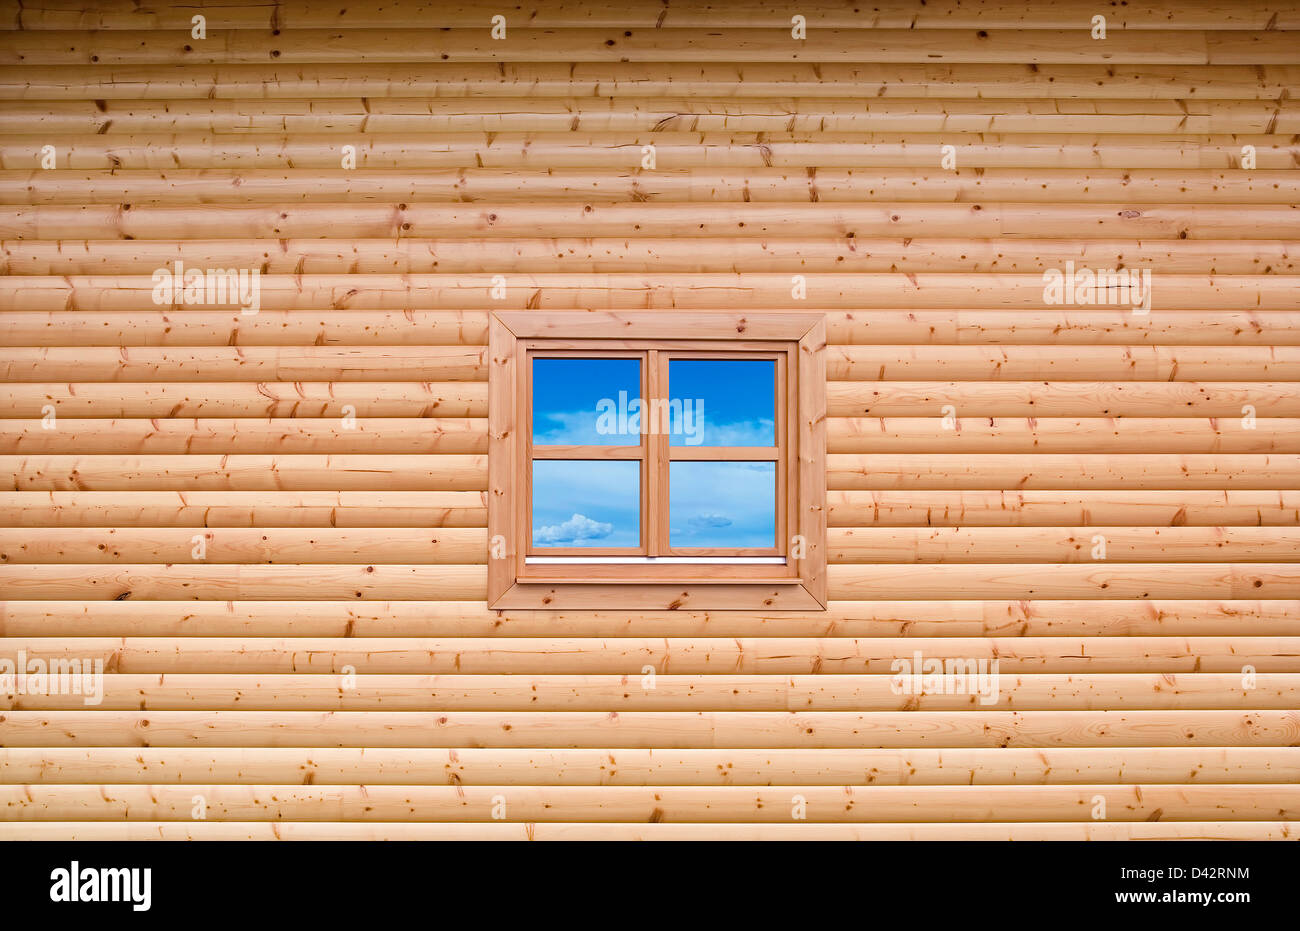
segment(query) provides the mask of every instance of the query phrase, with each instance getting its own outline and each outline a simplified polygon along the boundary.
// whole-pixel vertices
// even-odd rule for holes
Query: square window
[[[671,429],[669,436],[671,446],[776,447],[776,420],[777,364],[775,359],[690,358],[670,358],[668,375]]]
[[[628,424],[602,416],[602,398],[639,397],[642,390],[640,358],[580,358],[543,356],[532,358],[532,441],[534,445],[625,445],[629,442]],[[631,441],[634,445],[640,441],[634,436]]]
[[[672,461],[670,465],[669,540],[673,551],[695,549],[775,552],[777,514],[776,462],[760,461]]]
[[[756,321],[725,314],[666,314],[537,312],[495,313],[492,318],[489,477],[489,603],[500,608],[583,608],[634,607],[807,610],[825,606],[825,446],[824,321],[820,314],[764,314]]]
[[[532,549],[553,551],[576,549],[639,552],[641,545],[640,516],[640,462],[632,461],[538,459],[533,462],[532,489]]]

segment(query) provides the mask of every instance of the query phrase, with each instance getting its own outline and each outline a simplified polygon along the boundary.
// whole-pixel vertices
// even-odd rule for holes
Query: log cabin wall
[[[0,838],[1295,838],[1300,827],[1300,300],[1296,251],[1300,230],[1300,9],[1271,2],[714,2],[366,3],[23,0],[0,15],[0,216],[2,657],[104,663],[102,700],[34,688],[0,690]],[[829,610],[822,612],[492,612],[485,607],[488,319],[491,310],[824,311],[828,326]],[[1151,308],[1049,301],[1043,274],[1069,267],[1150,271]],[[998,695],[896,694],[894,661],[922,657],[999,662]],[[155,269],[256,268],[258,309],[153,297]]]

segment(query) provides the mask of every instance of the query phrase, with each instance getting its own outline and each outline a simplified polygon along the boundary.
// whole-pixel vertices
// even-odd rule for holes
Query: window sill
[[[739,610],[760,611],[767,610],[822,611],[827,606],[797,578],[737,581],[721,579],[712,582],[696,579],[678,582],[612,581],[607,579],[577,581],[569,580],[516,582],[488,606],[496,610]]]

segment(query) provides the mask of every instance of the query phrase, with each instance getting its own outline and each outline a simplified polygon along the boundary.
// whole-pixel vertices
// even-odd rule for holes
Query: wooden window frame
[[[748,317],[740,313],[551,312],[493,312],[490,320],[488,602],[495,609],[587,609],[820,610],[826,607],[825,323],[822,314],[770,313]],[[719,447],[669,447],[665,432],[643,432],[640,447],[547,447],[536,457],[531,440],[530,350],[535,355],[605,356],[645,352],[642,374],[643,397],[654,398],[671,358],[689,355],[755,356],[786,360],[777,364],[777,446],[718,454]],[[641,549],[648,555],[680,556],[739,555],[786,556],[784,564],[587,563],[562,565],[529,563],[531,471],[534,458],[605,458],[641,461]],[[666,494],[657,491],[658,513],[648,509],[650,483],[666,483],[671,461],[760,459],[771,462],[774,448],[777,452],[777,532],[774,550],[715,550],[669,547]],[[541,555],[609,556],[614,551],[598,548],[564,549],[547,547]],[[802,556],[790,557],[790,543],[798,535]],[[664,444],[656,457],[650,454],[650,443]],[[651,461],[660,463],[659,471],[645,467]]]

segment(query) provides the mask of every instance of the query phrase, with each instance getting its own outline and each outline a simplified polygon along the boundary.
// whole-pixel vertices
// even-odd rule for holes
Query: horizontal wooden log
[[[984,563],[943,565],[833,565],[828,567],[829,592],[832,599],[900,599],[924,592],[945,591],[956,597],[973,598],[1021,597],[1026,598],[1237,598],[1246,597],[1293,598],[1300,595],[1300,566],[1283,563],[1118,564],[1110,563],[1104,565],[1036,564],[1005,565]]]
[[[0,333],[11,346],[234,346],[423,345],[453,347],[487,345],[487,313],[407,310],[356,312],[330,310],[313,313],[263,310],[246,315],[238,307],[224,311],[138,309],[132,312],[36,312],[0,314]],[[1276,340],[1290,327],[1289,314],[1276,317],[1260,316],[1234,321],[1247,328],[1277,330]]]
[[[419,100],[382,97],[372,100],[359,98],[169,101],[14,101],[0,115],[0,133],[103,134],[188,134],[335,133],[384,134],[443,132],[819,132],[823,133],[878,132],[1177,134],[1294,134],[1300,127],[1300,110],[1291,101],[1032,100],[1006,101],[993,112],[984,102],[972,100],[884,99],[853,101],[820,98],[773,100],[696,97],[622,98],[614,109],[603,99],[472,98]]]
[[[260,311],[256,315],[178,308],[165,310],[20,311],[0,314],[0,333],[11,346],[100,346],[431,345],[486,345],[487,312],[369,311]],[[1075,309],[992,311],[877,309],[826,313],[829,342],[836,344],[944,344],[1233,345],[1295,345],[1300,343],[1300,315],[1284,311],[1221,311],[1156,310],[1135,315],[1130,307]],[[747,312],[758,316],[765,311],[754,307]]]
[[[0,562],[10,565],[53,563],[118,564],[149,563],[178,564],[203,562],[213,565],[270,564],[371,564],[379,562],[422,564],[478,565],[486,563],[488,552],[486,531],[477,528],[428,530],[385,527],[351,529],[326,528],[298,529],[271,527],[208,529],[196,535],[193,528],[144,528],[114,527],[65,529],[29,527],[11,530],[0,528]],[[1213,550],[1222,559],[1228,558],[1228,551]]]
[[[355,238],[421,239],[469,236],[491,240],[529,238],[542,228],[552,237],[641,237],[695,239],[718,237],[830,237],[868,240],[905,237],[1039,240],[1043,239],[1240,240],[1300,240],[1300,211],[1289,205],[1174,204],[1170,205],[1088,204],[925,204],[919,203],[645,204],[344,204],[136,206],[85,205],[0,206],[0,240],[82,240],[92,229],[103,239],[204,241],[215,239],[289,240],[326,238],[343,229]],[[383,274],[407,269],[367,268],[363,257],[357,272]],[[254,249],[246,265],[261,266],[266,249]],[[88,272],[110,274],[153,273],[138,266],[123,273],[111,268]],[[208,268],[230,259],[219,244]],[[339,273],[340,269],[303,268],[306,273]],[[12,274],[31,274],[20,267],[7,270]],[[267,272],[293,272],[273,266]]]
[[[894,417],[943,416],[943,405],[951,404],[962,417],[1033,417],[1244,417],[1250,405],[1260,417],[1292,417],[1300,415],[1300,400],[1292,382],[1068,382],[951,382],[831,382],[826,386],[829,417]],[[15,386],[1,386],[0,392],[15,390]]]
[[[1300,456],[1277,454],[1174,455],[1156,454],[1105,455],[1040,453],[1028,458],[1024,454],[982,453],[956,457],[946,454],[882,454],[828,455],[828,488],[833,491],[1022,490],[1266,490],[1293,487],[1300,468]],[[12,487],[46,489],[50,478],[33,476]]]
[[[0,839],[22,841],[135,841],[156,840],[257,841],[671,841],[705,840],[752,841],[1132,841],[1139,840],[1272,841],[1294,840],[1300,822],[1254,821],[1231,822],[993,823],[807,824],[670,824],[565,823],[257,822],[44,822],[0,822]]]
[[[493,297],[491,275],[363,275],[259,276],[261,309],[266,310],[337,308],[355,310],[424,308],[461,310],[586,310],[596,314],[652,310],[734,310],[737,306],[790,309],[792,276],[760,273],[696,275],[683,273],[663,276],[626,274],[588,275],[574,274],[506,275],[506,290]],[[800,310],[860,311],[866,309],[896,310],[900,308],[1042,310],[1045,306],[1043,275],[964,274],[854,274],[806,274],[807,298]],[[232,310],[230,305],[154,304],[152,278],[148,276],[0,276],[0,310],[46,311],[65,310],[133,312],[169,308]],[[1221,311],[1226,307],[1247,306],[1260,310],[1300,311],[1300,297],[1289,276],[1161,276],[1153,281],[1153,308]],[[1091,311],[1097,305],[1075,305]]]
[[[1132,240],[1074,241],[1059,239],[1017,240],[971,239],[955,254],[948,239],[850,238],[807,236],[753,240],[718,236],[705,240],[656,237],[634,239],[566,237],[512,240],[506,248],[512,272],[543,273],[561,270],[584,273],[671,272],[703,273],[721,266],[739,272],[776,271],[832,273],[837,271],[961,273],[980,272],[1030,273],[1064,268],[1067,261],[1091,268],[1146,268],[1158,273],[1193,274],[1210,267],[1220,274],[1252,274],[1266,268],[1273,274],[1300,274],[1300,243],[1282,240],[1150,240],[1135,246]],[[174,244],[159,240],[66,239],[50,240],[18,239],[0,243],[0,273],[28,275],[143,274],[181,262],[187,268],[258,268],[263,273],[411,273],[433,268],[445,273],[472,273],[501,261],[502,244],[494,239],[405,238],[398,240],[328,238],[324,239],[185,240]],[[408,330],[424,322],[407,319]]]
[[[832,564],[1004,562],[1085,563],[1112,560],[1116,562],[1286,562],[1300,560],[1300,530],[1274,527],[1181,527],[1031,528],[1017,527],[846,528],[830,530],[827,540],[827,557]],[[44,542],[42,531],[23,530],[28,548],[35,555],[37,541]],[[16,548],[11,544],[1,552],[11,552]],[[6,536],[0,531],[0,548]],[[20,556],[11,561],[28,561]]]
[[[1030,6],[995,0],[940,0],[896,0],[865,11],[824,0],[804,6],[809,21],[828,28],[933,28],[1048,29],[1072,28],[1094,8],[1077,0]],[[752,27],[789,28],[787,7],[775,2],[741,3],[735,0],[665,9],[655,3],[584,3],[579,6],[556,0],[536,0],[528,6],[528,23],[537,28],[578,27],[635,27],[639,28],[728,27],[742,22]],[[270,13],[263,4],[244,0],[198,0],[184,9],[203,11],[213,26],[221,29],[408,28],[429,25],[429,8],[417,0],[397,0],[386,4],[323,8],[306,0],[282,0]],[[1153,0],[1107,11],[1115,29],[1235,29],[1252,30],[1300,28],[1300,17],[1283,4],[1225,5],[1214,0],[1186,0],[1176,3]],[[161,29],[189,24],[178,12],[115,0],[83,6],[40,0],[27,0],[9,16],[0,18],[0,29]],[[445,28],[471,28],[483,25],[481,7],[471,2],[449,2],[438,6],[435,21]]]
[[[184,599],[207,600],[270,599],[458,600],[486,598],[486,574],[484,566],[360,565],[127,565],[60,564],[52,565],[0,566],[0,579],[13,598],[43,600]],[[1035,598],[1059,599],[1240,598],[1292,599],[1300,596],[1300,566],[1288,563],[1205,563],[1189,564],[957,564],[917,565],[905,564],[833,565],[828,568],[829,597],[841,600],[896,600],[940,590],[968,599]],[[734,593],[715,585],[691,597],[651,591],[638,595],[635,608],[648,610],[724,606]],[[575,596],[575,609],[599,608],[621,588],[615,584],[592,584]]]
[[[828,379],[841,381],[948,380],[993,381],[1001,380],[1162,381],[1244,380],[1249,377],[1281,381],[1300,380],[1300,347],[1026,346],[929,346],[907,347],[881,346],[829,346],[826,353]]]
[[[995,659],[999,675],[1022,673],[1223,673],[1237,676],[1237,685],[1249,690],[1249,673],[1300,673],[1297,637],[1119,637],[1077,638],[1053,637],[892,638],[682,638],[625,636],[610,640],[552,637],[309,639],[190,637],[181,648],[170,638],[6,638],[0,641],[0,655],[16,663],[20,655],[49,662],[80,660],[81,667],[103,661],[106,672],[143,675],[321,673],[337,677],[352,672],[370,675],[628,675],[627,690],[648,689],[645,667],[664,675],[882,675],[913,674],[895,664],[901,657],[911,665],[933,659],[987,664],[983,671],[991,675]],[[974,710],[980,702],[967,691],[961,697]],[[350,685],[334,677],[330,684],[346,692]]]
[[[363,70],[346,63],[287,65],[273,62],[211,66],[191,62],[181,69],[165,65],[136,65],[93,70],[80,65],[29,67],[0,65],[0,94],[10,99],[229,99],[365,97],[567,97],[722,96],[740,98],[790,97],[991,99],[1000,101],[1036,98],[1175,100],[1294,99],[1300,87],[1300,67],[1281,65],[1062,64],[1043,70],[1023,64],[903,63],[878,64],[763,62],[738,69],[730,62],[441,62],[371,63]],[[1216,12],[1226,19],[1226,6]]]
[[[0,694],[0,710],[76,710],[90,706],[105,710],[139,710],[468,711],[840,711],[1097,710],[1120,707],[1130,710],[1192,709],[1291,709],[1300,705],[1300,674],[1259,674],[1245,687],[1242,673],[1218,674],[1041,675],[993,674],[978,682],[955,678],[959,692],[949,694],[941,683],[927,689],[923,678],[902,679],[885,675],[858,676],[690,675],[655,676],[652,688],[639,676],[479,675],[361,675],[344,680],[334,675],[166,674],[161,685],[157,675],[107,674],[100,683],[72,690],[25,687],[19,694]]]
[[[288,454],[275,456],[182,454],[133,456],[0,456],[0,484],[18,491],[117,491],[122,490],[183,491],[486,491],[487,457],[479,455],[413,455],[409,456]]]
[[[491,611],[481,602],[436,601],[370,602],[320,600],[302,603],[275,601],[84,601],[80,600],[0,601],[0,631],[7,637],[156,637],[180,638],[205,637],[590,637],[937,637],[1045,637],[1300,636],[1300,600],[917,600],[907,601],[832,601],[827,610],[814,613],[673,610],[639,612],[634,616],[624,611]]]
[[[357,417],[485,418],[487,414],[487,382],[204,382],[196,380],[180,382],[126,382],[0,383],[0,406],[19,417],[43,418],[51,405],[57,415],[70,418],[193,417],[228,417],[317,418],[345,416],[345,406],[351,406]],[[1266,406],[1269,386],[1263,386],[1258,397],[1263,413],[1287,413],[1288,409]]]
[[[347,347],[337,346],[167,347],[144,346],[127,350],[104,347],[15,347],[8,349],[0,373],[9,381],[155,381],[188,382],[192,380],[233,381],[388,381],[486,381],[486,347],[426,346]]]
[[[1290,527],[1300,524],[1300,491],[1133,491],[1117,490],[1102,491],[835,491],[828,494],[828,524],[833,528],[892,527],[948,527],[1023,528],[1078,525],[1094,528],[1133,526],[1142,528],[1179,527]],[[0,504],[0,515],[11,513]]]
[[[194,822],[195,794],[202,797],[206,818],[217,821],[467,822],[720,823],[920,823],[1092,822],[1097,795],[1105,800],[1107,820],[1122,822],[1219,820],[1253,822],[1268,818],[1295,819],[1300,810],[1300,787],[1292,786],[939,786],[646,786],[335,786],[146,786],[100,785],[0,786],[0,820],[24,822],[81,820],[92,821]]]
[[[487,502],[485,493],[465,491],[343,492],[226,491],[212,492],[73,492],[0,492],[0,527],[210,527],[271,528],[300,527],[441,527],[486,527]]]
[[[829,453],[936,453],[947,452],[994,453],[1016,451],[1039,453],[1141,453],[1154,448],[1170,453],[1300,453],[1300,419],[1241,416],[1226,418],[1049,418],[972,417],[947,416],[915,417],[828,418],[827,424],[827,449]],[[55,443],[46,436],[32,440],[38,450]],[[387,437],[386,421],[367,421]],[[0,420],[0,444],[10,435]],[[196,429],[196,445],[202,443],[202,430]],[[430,430],[437,430],[436,424],[455,421],[432,421]],[[21,440],[10,443],[15,450],[23,444]],[[946,414],[958,411],[954,404]],[[86,441],[94,444],[93,432]],[[128,443],[132,433],[124,431]],[[448,446],[447,451],[464,451]]]
[[[960,165],[968,169],[1091,170],[1240,170],[1243,145],[1256,148],[1256,168],[1273,173],[1290,168],[1300,150],[1300,143],[1272,134],[1169,134],[1164,136],[1110,133],[980,134],[979,139],[962,140],[954,133],[695,133],[656,131],[639,133],[491,133],[359,134],[305,133],[251,136],[220,134],[173,136],[167,134],[93,135],[14,134],[0,138],[0,169],[29,171],[39,166],[42,145],[53,145],[62,167],[78,170],[168,170],[239,169],[316,170],[340,168],[346,144],[354,147],[357,166],[364,170],[497,169],[627,171],[639,168],[644,145],[656,147],[656,170],[851,169],[913,168],[939,162],[942,146],[960,142]]]
[[[974,63],[1084,64],[1300,64],[1300,54],[1285,32],[1260,32],[1242,36],[1232,31],[1180,30],[1111,31],[1104,43],[1079,41],[1080,29],[1070,31],[955,29],[817,29],[815,42],[794,42],[787,31],[736,26],[724,30],[684,27],[672,29],[572,28],[561,30],[513,27],[503,42],[492,39],[489,28],[413,28],[345,33],[330,29],[209,31],[205,43],[194,44],[188,23],[183,21],[166,30],[118,30],[87,33],[72,31],[0,32],[0,63],[7,65],[92,65],[284,63],[499,62],[716,62],[722,52],[733,62]]]
[[[830,750],[700,750],[428,749],[134,748],[0,748],[0,784],[85,784],[98,780],[114,784],[159,784],[470,785],[957,785],[1274,784],[1300,781],[1300,748],[1125,748]]]
[[[111,566],[84,564],[0,566],[0,580],[13,596],[37,598],[140,599],[238,599],[257,597],[287,600],[310,600],[316,598],[472,599],[486,599],[486,567],[482,565],[276,564],[206,565],[193,563],[176,565],[126,564]],[[1269,595],[1275,586],[1271,585],[1257,594]],[[1263,565],[1251,568],[1266,571]]]
[[[550,748],[716,749],[815,748],[890,749],[1028,747],[1290,747],[1300,732],[1300,713],[1293,711],[1205,711],[865,712],[630,712],[614,716],[604,712],[453,712],[437,713],[182,711],[133,712],[79,711],[3,711],[7,747],[412,747],[536,747],[540,741]]]
[[[260,302],[262,310],[338,308],[357,310],[418,308],[464,310],[587,310],[598,316],[623,311],[667,310],[733,310],[737,307],[790,308],[793,282],[789,274],[582,275],[578,274],[508,275],[505,291],[493,295],[492,275],[363,275],[259,276]],[[805,275],[808,296],[800,310],[859,311],[865,309],[1044,309],[1044,276],[989,274],[861,274]],[[232,309],[227,305],[153,304],[154,280],[148,276],[0,276],[0,310],[47,311],[65,310],[134,312],[144,309]],[[1251,307],[1258,310],[1300,310],[1300,294],[1286,276],[1161,276],[1153,281],[1153,308],[1221,311],[1226,307]]]
[[[1293,314],[1282,311],[1234,311],[1154,310],[1136,315],[1130,307],[1081,309],[1077,306],[1068,310],[889,310],[875,309],[827,313],[828,341],[832,344],[863,345],[895,344],[1118,345],[1260,345],[1283,346],[1300,342],[1300,328],[1292,324]]]
[[[823,167],[812,171],[757,167],[735,172],[706,167],[689,170],[564,170],[535,171],[470,167],[456,170],[338,168],[248,169],[90,170],[0,170],[0,204],[131,204],[357,202],[409,203],[471,201],[510,203],[580,199],[585,202],[792,202],[1012,202],[1091,203],[1095,202],[1281,204],[1300,200],[1300,181],[1294,171],[1259,169],[1247,172],[1201,168],[1128,170],[1116,168],[1043,169],[965,168],[942,170],[898,165],[886,170]]]
[[[53,421],[0,420],[0,453],[83,453],[87,454],[212,453],[269,454],[281,453],[454,454],[487,453],[487,418],[358,418],[352,410],[340,404],[341,416],[326,418],[85,419],[56,417]],[[1258,441],[1251,445],[1251,452],[1288,445],[1273,435],[1280,429],[1268,426],[1275,421],[1262,420]],[[1213,445],[1230,448],[1234,445],[1225,439]]]

